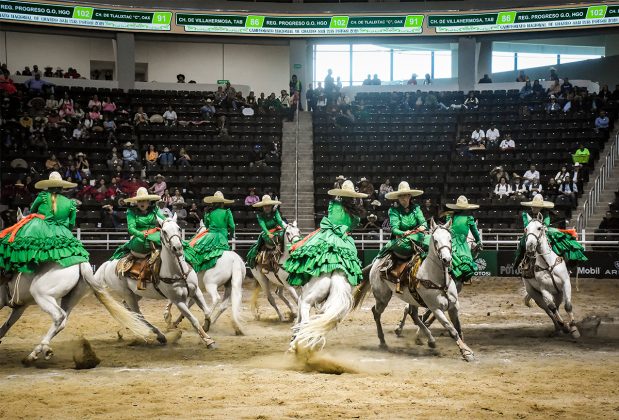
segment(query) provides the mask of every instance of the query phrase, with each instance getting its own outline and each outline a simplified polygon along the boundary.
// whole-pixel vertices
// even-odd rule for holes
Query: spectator
[[[560,95],[561,91],[561,86],[558,80],[557,80],[555,81],[554,81],[551,87],[547,90],[547,94],[550,96],[556,96]]]
[[[256,189],[252,187],[252,188],[249,189],[249,193],[245,199],[243,203],[247,206],[251,206],[256,203],[260,201],[260,197],[256,194]]]
[[[533,83],[532,90],[535,95],[539,96],[544,94],[544,89],[539,80],[535,79]]]
[[[29,67],[30,66],[25,66],[23,71],[21,73],[22,76],[32,76],[32,73]]]
[[[101,109],[102,105],[101,101],[99,100],[98,95],[95,94],[90,100],[88,103],[87,107],[92,110],[92,109],[96,107],[99,109]]]
[[[333,72],[332,69],[328,69],[328,73],[324,80],[324,92],[327,99],[328,101],[332,100],[329,98],[331,98],[335,91],[335,84],[334,79],[332,75]]]
[[[45,165],[45,167],[47,171],[59,171],[61,167],[61,163],[60,162],[57,158],[55,154],[53,154],[46,160]]]
[[[91,120],[92,120],[95,122],[96,122],[102,118],[102,116],[100,112],[99,113],[99,108],[95,106],[96,107],[91,108],[91,109],[88,114]]]
[[[432,83],[432,79],[429,73],[426,73],[425,76],[423,83],[423,85],[431,85]]]
[[[379,190],[379,198],[380,200],[384,200],[387,193],[392,192],[394,191],[393,187],[390,183],[390,179],[387,179],[380,185]],[[334,187],[337,188],[342,188],[340,187]],[[343,176],[342,179],[344,178]]]
[[[540,182],[539,178],[535,178],[528,186],[528,190],[530,195],[531,200],[535,195],[543,193],[542,192],[543,188]]]
[[[70,165],[68,169],[65,172],[64,178],[65,177],[66,178],[71,177],[74,181],[79,182],[81,182],[84,177],[83,177],[81,172],[74,166],[76,165]]]
[[[501,178],[504,177],[509,181],[509,175],[505,170],[503,166],[497,166],[490,171],[490,175],[493,181],[494,184],[499,183]]]
[[[559,77],[556,68],[552,67],[549,70],[550,74],[549,75],[549,80],[558,82],[559,81]]]
[[[581,163],[576,163],[573,165],[572,182],[578,186],[580,192],[581,190],[582,192],[582,188],[584,181],[582,178],[580,171],[582,167]]]
[[[167,185],[165,181],[165,179],[162,174],[157,174],[155,178],[155,182],[149,189],[149,191],[153,193],[158,195],[163,198],[164,195],[167,190]]]
[[[81,171],[84,176],[84,177],[89,178],[91,174],[89,162],[86,155],[82,152],[78,152],[76,155],[77,160],[76,160],[75,164],[77,169]]]
[[[508,198],[512,193],[512,189],[511,185],[507,183],[507,181],[505,177],[501,177],[499,181],[500,182],[495,185],[494,191],[495,197],[496,195],[499,199]]]
[[[551,113],[557,112],[561,110],[562,109],[558,102],[557,103],[556,96],[551,94],[550,99],[545,108],[546,112],[550,114]]]
[[[559,172],[558,171],[554,178],[557,184],[560,184],[565,181],[569,181],[571,178],[569,172],[567,172],[567,167],[566,165],[562,165]]]
[[[298,80],[297,74],[293,74],[290,81],[289,80],[289,85],[290,95],[294,95],[297,94],[301,95],[302,91],[302,84],[300,80]]]
[[[433,218],[437,221],[438,215],[438,206],[437,206],[433,203],[431,198],[426,198],[424,201],[422,207],[421,205],[421,210],[423,214],[424,220],[428,221]]]
[[[73,114],[73,119],[74,117],[77,121],[81,121],[85,116],[85,114],[79,103],[74,103]]]
[[[181,148],[179,152],[179,157],[177,161],[178,166],[185,167],[190,166],[191,157],[187,152],[185,148]]]
[[[518,175],[514,173],[512,178],[512,182],[510,183],[512,190],[512,194],[510,198],[513,200],[520,201],[524,200],[526,197],[527,190],[525,186],[522,178]]]
[[[313,88],[312,84],[310,83],[306,92],[307,107],[308,111],[314,111],[316,107],[316,100],[317,100],[316,96],[316,92]]]
[[[122,152],[123,162],[123,166],[125,170],[131,169],[132,170],[139,170],[138,159],[138,155],[131,142],[125,142],[124,148]]]
[[[339,75],[336,79],[336,84],[337,94],[342,89],[343,85],[341,81],[341,79]]]
[[[34,77],[24,82],[24,85],[28,90],[30,94],[38,95],[43,94],[46,88],[49,87],[53,88],[56,85],[42,79],[40,73],[35,73]]]
[[[336,189],[341,189],[343,182],[347,179],[342,175],[338,175],[333,185],[333,188]]]
[[[184,205],[185,201],[182,195],[181,196],[181,191],[177,188],[175,188],[174,193],[174,194],[170,199],[170,204],[173,206],[177,206]]]
[[[567,97],[568,94],[573,92],[574,89],[572,84],[570,83],[568,78],[566,77],[565,76],[563,84],[561,86],[561,94],[563,97]]]
[[[550,178],[548,185],[544,194],[545,197],[550,201],[555,202],[559,193],[559,185],[556,180],[556,178]]]
[[[520,70],[517,77],[516,82],[530,82],[529,77],[525,74],[524,70]]]
[[[479,144],[483,143],[486,137],[486,132],[485,134],[484,130],[479,127],[473,131],[470,138],[471,138],[471,143],[475,144]]]
[[[293,105],[292,98],[288,94],[287,90],[282,90],[279,98],[279,102],[288,121],[293,121],[295,109],[291,106]]]
[[[100,213],[100,218],[101,222],[99,227],[105,229],[116,229],[120,228],[120,223],[117,211],[116,212],[111,204],[107,204],[102,206]]]
[[[364,177],[363,176],[360,180],[359,188],[359,192],[366,194],[367,194],[367,199],[372,199],[375,193],[374,187],[368,179]]]
[[[159,159],[159,163],[163,168],[167,168],[171,167],[174,163],[176,159],[174,155],[167,146],[166,148],[165,146],[163,153],[160,154]]]
[[[46,100],[45,107],[46,109],[50,111],[53,110],[57,110],[59,107],[59,103],[55,98],[53,94]]]
[[[185,75],[183,74],[179,74],[175,77],[177,77],[177,83],[185,83]]]
[[[65,92],[63,98],[59,102],[59,114],[62,118],[66,117],[70,118],[75,116],[74,101],[70,98],[68,92]]]
[[[490,129],[486,131],[485,136],[490,143],[498,145],[498,143],[500,139],[500,133],[498,129],[496,128],[495,124],[490,124]]]
[[[589,162],[590,157],[590,153],[588,149],[581,143],[578,148],[572,156],[573,161],[575,164],[578,163],[582,165],[587,165]]]
[[[144,112],[143,107],[139,106],[137,111],[134,117],[134,125],[138,126],[143,125],[147,125],[149,124],[149,120],[148,115]]]
[[[578,191],[576,184],[574,184],[568,179],[561,183],[559,189],[559,195],[557,199],[562,196],[562,201],[568,202],[570,206],[573,207],[576,205],[576,195]]]
[[[605,110],[601,110],[598,117],[595,120],[595,126],[596,130],[605,133],[607,136],[609,132],[609,127],[610,121],[608,116],[607,115]]]
[[[113,148],[111,153],[109,157],[106,162],[109,170],[115,170],[119,171],[122,170],[123,165],[123,161],[121,157],[118,155],[117,150],[116,148]]]
[[[158,206],[162,214],[167,218],[172,218],[173,214],[171,210],[167,207],[167,202],[162,198],[161,200],[157,202],[157,206]],[[185,83],[183,82],[178,82],[181,83]],[[165,192],[164,195],[166,194]]]
[[[176,113],[171,105],[169,105],[166,111],[165,111],[163,115],[164,121],[166,126],[175,126],[178,118]]]
[[[189,208],[187,216],[187,222],[193,225],[194,229],[200,226],[200,223],[202,219],[202,214],[198,207],[196,203],[194,201]]]
[[[528,79],[525,83],[525,85],[521,88],[520,93],[520,99],[524,99],[534,94],[533,88],[530,81]]]
[[[152,170],[156,165],[159,157],[159,153],[156,150],[154,145],[150,144],[146,153],[145,154],[145,161],[147,169]]]
[[[417,77],[418,77],[416,73],[413,73],[410,79],[408,80],[407,85],[416,85],[418,84]]]
[[[105,114],[105,115],[103,123],[103,127],[108,136],[107,135],[108,141],[109,142],[115,142],[116,140],[115,133],[117,128],[115,122],[112,118],[110,114]]]
[[[479,101],[477,97],[476,98],[475,93],[474,91],[470,91],[468,96],[464,102],[463,107],[466,109],[474,109],[472,110],[478,109],[479,105]]]
[[[536,169],[536,165],[532,164],[529,169],[525,172],[523,176],[524,180],[524,186],[528,188],[531,184],[532,183],[533,183],[536,179],[538,183],[540,178],[540,173]]]
[[[374,75],[371,82],[372,85],[381,85],[381,80],[379,79],[377,74],[374,74]]]
[[[203,120],[209,120],[215,115],[216,111],[216,109],[211,98],[207,98],[204,105],[201,107],[200,111],[202,115]]]
[[[10,74],[7,72],[0,72],[0,91],[4,91],[8,96],[13,95],[17,93],[17,89],[13,81],[10,77]]]
[[[115,103],[113,102],[109,96],[107,97],[106,97],[102,104],[101,109],[104,113],[108,113],[112,114],[116,111],[117,107]]]
[[[121,182],[120,188],[123,194],[127,196],[131,197],[135,196],[136,191],[143,185],[138,181],[134,175],[130,175],[129,179],[126,180]]]
[[[515,141],[511,138],[512,137],[508,134],[501,142],[499,147],[501,151],[505,152],[510,151],[514,151],[515,149]]]
[[[483,84],[492,83],[492,79],[487,75],[489,74],[484,74],[483,78],[480,79],[478,83]]]

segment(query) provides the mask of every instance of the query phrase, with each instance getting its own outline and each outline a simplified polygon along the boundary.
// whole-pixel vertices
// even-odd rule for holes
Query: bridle
[[[290,246],[291,245],[295,244],[297,242],[301,239],[301,236],[300,231],[297,230],[298,233],[294,234],[294,236],[290,237],[288,235],[288,230],[290,225],[286,226],[286,227],[284,231],[284,235],[286,238],[286,239]]]
[[[162,229],[166,222],[169,222],[173,220],[167,219],[162,222],[161,227],[162,227],[161,232],[161,241],[162,245],[168,248],[172,247],[171,246],[171,242],[174,238],[178,238],[178,239],[182,247],[182,236],[178,233],[168,236],[166,232]],[[181,274],[181,280],[186,280],[191,270],[190,268],[186,273],[182,263],[181,258],[184,254],[177,255],[175,252],[175,258],[180,270]]]
[[[434,230],[430,233],[433,241],[435,253],[440,260],[440,254],[443,249],[447,249],[450,254],[452,253],[452,245],[450,240],[448,245],[446,245],[438,246],[438,242],[433,236],[436,231],[440,229],[446,230],[449,234],[451,237],[451,231],[447,228],[441,225],[437,225]]]
[[[544,262],[546,266],[545,268],[540,266],[536,264],[534,267],[534,271],[547,271],[549,274],[552,281],[554,287],[558,294],[560,290],[558,286],[553,273],[556,267],[560,265],[563,261],[563,258],[561,256],[557,256],[554,264],[549,264],[545,256],[552,252],[552,247],[548,252],[544,253],[540,252],[541,239],[546,237],[546,226],[545,226],[539,222],[541,225],[541,231],[539,235],[531,232],[527,232],[525,236],[525,247],[528,240],[529,236],[534,237],[536,241],[535,252],[541,257]],[[530,258],[534,257],[535,253],[532,255],[527,252]]]

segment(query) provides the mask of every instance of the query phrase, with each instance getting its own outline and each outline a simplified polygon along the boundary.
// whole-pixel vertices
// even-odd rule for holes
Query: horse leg
[[[457,307],[453,306],[451,306],[448,310],[449,319],[461,338],[463,339],[463,335],[459,318],[459,312]]]
[[[377,334],[380,342],[379,347],[382,349],[387,349],[388,347],[385,340],[381,320],[381,316],[388,304],[392,296],[392,292],[390,288],[381,281],[377,285],[373,285],[372,289],[375,300],[375,304],[372,308],[372,312],[375,322],[377,330]]]
[[[163,317],[165,322],[168,327],[169,328],[173,328],[172,317],[172,310],[173,304],[170,302],[168,302],[164,310]]]
[[[293,314],[294,313],[294,309],[293,307],[286,297],[284,293],[284,289],[283,287],[279,287],[276,292],[276,293],[280,298],[286,305],[289,309],[290,310],[290,314]]]
[[[552,313],[547,306],[541,293],[539,292],[525,281],[525,288],[529,297],[533,299],[539,307],[545,311],[552,321],[555,328],[553,335],[559,333],[561,329],[555,318]],[[525,305],[527,300],[525,297]]]
[[[211,299],[212,306],[209,313],[207,313],[206,317],[208,320],[209,330],[211,324],[213,323],[212,319],[212,315],[217,307],[221,301],[221,298],[218,292],[217,288],[218,288],[217,284],[211,283],[205,283],[205,290],[208,295]]]
[[[216,348],[215,342],[204,330],[197,319],[190,310],[186,302],[182,301],[175,302],[175,304],[183,316],[187,318],[198,333],[200,337],[207,346],[208,349],[212,349]]]
[[[272,293],[271,288],[271,281],[265,276],[264,281],[261,281],[260,283],[262,287],[265,292],[265,294],[269,303],[273,308],[276,312],[280,322],[284,322],[285,320],[277,305]]]
[[[297,352],[297,339],[296,341],[297,332],[301,329],[303,324],[307,323],[310,317],[311,308],[318,302],[322,302],[328,298],[328,292],[330,288],[331,278],[327,276],[316,280],[312,280],[304,286],[303,291],[299,299],[296,324],[293,327],[293,334],[291,338],[290,346],[288,352]]]
[[[214,309],[211,315],[211,322],[214,324],[221,315],[230,305],[231,290],[232,288],[230,282],[225,285],[224,291],[224,295],[216,309]]]
[[[0,340],[5,336],[10,329],[19,319],[23,314],[27,306],[23,305],[21,306],[17,306],[12,309],[7,319],[4,323],[0,328]]]
[[[401,337],[402,336],[402,332],[405,325],[406,320],[409,315],[412,317],[410,304],[407,304],[407,305],[404,309],[403,315],[398,325],[398,326],[394,331],[397,337]]]
[[[210,318],[206,316],[209,310],[208,305],[207,305],[203,294],[200,288],[196,286],[193,299],[189,302],[189,308],[194,301],[205,315],[205,323],[203,328],[206,332],[210,327]],[[172,303],[168,303],[168,307],[171,307]]]
[[[456,342],[459,348],[463,358],[468,362],[475,360],[474,354],[472,350],[467,346],[459,335],[455,327],[450,322],[445,314],[441,309],[438,308],[433,310],[434,315],[437,319],[449,333]]]
[[[156,336],[159,343],[163,344],[167,344],[167,339],[163,333],[156,327],[146,320],[140,310],[137,296],[129,290],[127,290],[124,295],[124,299],[123,299],[128,310],[137,314],[139,318]]]
[[[54,296],[37,294],[35,290],[33,294],[33,298],[42,310],[51,316],[52,320],[52,324],[46,334],[41,341],[27,357],[23,361],[24,364],[29,365],[33,363],[42,354],[45,360],[49,360],[53,355],[53,351],[49,345],[52,339],[61,331],[65,328],[67,317],[66,313],[58,304]]]
[[[436,319],[434,316],[433,312],[430,310],[426,310],[421,319],[422,319],[423,323],[429,328]]]
[[[563,286],[564,297],[565,301],[564,306],[568,316],[570,333],[574,339],[579,338],[580,334],[576,325],[573,310],[571,299],[571,283],[568,276],[567,281],[564,281]]]
[[[419,318],[418,313],[418,307],[414,306],[415,305],[410,305],[412,311],[411,316],[418,328],[417,334],[416,341],[417,342],[419,331],[422,331],[426,336],[428,340],[428,345],[431,349],[436,347],[436,341],[429,329],[423,321]]]
[[[550,292],[546,290],[542,290],[541,292],[544,302],[548,308],[556,322],[560,328],[564,333],[570,333],[570,330],[561,317],[559,313],[558,306],[555,300],[555,298]]]

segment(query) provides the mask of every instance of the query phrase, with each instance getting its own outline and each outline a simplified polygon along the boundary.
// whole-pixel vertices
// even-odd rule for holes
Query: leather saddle
[[[382,278],[396,285],[396,293],[402,293],[402,285],[408,286],[409,291],[416,289],[418,282],[416,276],[418,270],[423,260],[418,254],[409,259],[401,259],[392,254],[391,256],[392,260],[392,264],[391,269],[387,272],[382,274]]]
[[[154,250],[149,254],[143,256],[130,253],[118,261],[116,268],[116,275],[127,277],[137,281],[137,290],[145,290],[148,283],[157,284],[159,280],[158,275],[161,265],[160,250]]]
[[[275,245],[264,244],[258,254],[256,258],[256,263],[260,268],[262,273],[266,274],[270,272],[276,273],[280,269],[279,261],[283,253],[281,240],[278,240],[274,238],[275,240]]]

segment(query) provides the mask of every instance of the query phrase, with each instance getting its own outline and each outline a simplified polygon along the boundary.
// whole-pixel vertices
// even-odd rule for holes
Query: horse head
[[[433,247],[436,254],[445,268],[451,266],[452,260],[452,239],[451,230],[452,221],[451,219],[443,225],[435,223],[433,217],[430,222],[431,247]]]
[[[161,231],[161,239],[162,247],[166,248],[177,257],[182,257],[184,254],[184,250],[182,240],[182,233],[181,229],[177,223],[177,216],[175,213],[173,217],[165,219],[158,219]]]
[[[525,228],[525,247],[527,255],[531,257],[534,256],[538,248],[544,240],[546,232],[546,228],[543,222],[543,218],[538,215],[538,218],[531,218],[527,213],[527,224]]]
[[[297,221],[296,220],[288,224],[284,230],[284,246],[286,250],[293,244],[297,242],[301,239],[301,235],[300,230],[297,225]]]

